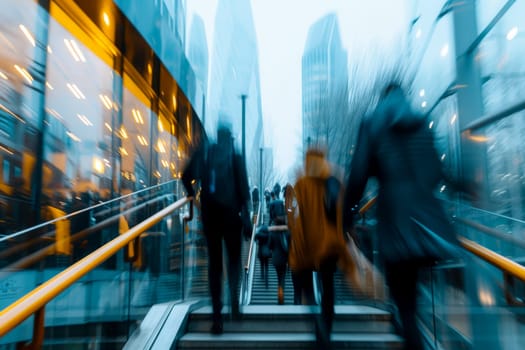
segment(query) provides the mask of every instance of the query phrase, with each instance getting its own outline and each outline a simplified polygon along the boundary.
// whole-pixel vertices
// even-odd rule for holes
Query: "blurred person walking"
[[[252,191],[251,195],[252,199],[252,206],[253,214],[256,215],[258,214],[259,206],[259,200],[260,202],[259,193],[259,189],[255,186]]]
[[[377,230],[380,255],[385,266],[386,279],[391,296],[398,308],[406,349],[415,350],[423,349],[422,339],[417,327],[416,316],[417,279],[420,269],[443,259],[454,258],[457,251],[457,242],[453,228],[438,200],[433,193],[444,176],[441,162],[435,149],[433,135],[424,116],[412,111],[402,88],[397,83],[390,83],[385,90],[373,114],[364,119],[359,132],[358,141],[351,164],[344,200],[344,226],[346,233],[352,229],[355,210],[362,196],[369,177],[377,177],[379,184],[379,192],[377,198],[377,213],[378,223]]]
[[[272,264],[277,274],[278,280],[278,305],[284,305],[284,293],[285,277],[287,268],[289,237],[288,230],[272,230],[270,233],[269,243],[272,254]],[[284,205],[284,201],[279,198],[281,186],[277,183],[276,183],[272,192],[271,193],[272,200],[269,205],[270,225],[286,225],[286,214]]]
[[[220,125],[217,134],[217,143],[207,146],[203,143],[192,156],[182,176],[182,180],[189,198],[194,198],[195,192],[191,182],[200,181],[201,189],[201,213],[204,234],[207,242],[208,256],[208,274],[213,313],[211,332],[215,334],[223,333],[223,322],[221,311],[223,306],[221,293],[222,289],[223,245],[224,240],[227,252],[227,266],[232,317],[240,318],[238,289],[241,269],[241,237],[243,232],[246,238],[251,237],[251,221],[249,215],[250,196],[246,169],[243,158],[235,152],[230,128],[225,125]]]
[[[281,189],[281,187],[279,183],[278,182],[276,183],[275,184],[273,188],[273,192],[275,195],[275,199],[280,199]]]
[[[283,196],[285,200],[285,208],[288,220],[287,225],[288,223],[289,232],[296,232],[297,230],[294,225],[296,222],[296,218],[295,216],[298,211],[297,207],[297,203],[294,190],[291,184],[287,183],[283,188],[284,192]],[[290,269],[293,287],[293,295],[294,305],[300,305],[303,303],[302,300],[303,292],[299,274],[294,269]]]
[[[284,205],[284,201],[282,200],[273,191],[271,192],[272,200],[269,205],[270,225],[286,225],[286,215]]]
[[[272,230],[270,233],[269,242],[269,246],[271,251],[272,263],[276,272],[278,280],[277,300],[279,305],[284,305],[284,295],[285,277],[287,269],[289,240],[289,234],[288,230]],[[283,222],[281,225],[286,223]]]
[[[266,288],[268,288],[268,266],[269,260],[272,255],[272,251],[271,251],[269,242],[270,234],[266,225],[262,225],[264,226],[259,227],[257,233],[254,238],[256,241],[258,246],[257,253],[261,268],[261,278],[264,282]]]
[[[355,268],[346,246],[342,229],[341,209],[336,210],[336,217],[334,221],[328,214],[325,202],[327,180],[332,177],[332,169],[325,157],[325,151],[319,148],[310,148],[306,154],[304,173],[297,181],[293,189],[294,199],[287,198],[288,218],[288,226],[291,232],[289,259],[290,268],[295,275],[297,287],[301,290],[304,303],[311,305],[315,304],[313,285],[313,272],[316,271],[320,281],[321,313],[316,319],[316,333],[318,349],[329,349],[331,345],[330,338],[334,315],[334,273],[338,264],[347,268]]]

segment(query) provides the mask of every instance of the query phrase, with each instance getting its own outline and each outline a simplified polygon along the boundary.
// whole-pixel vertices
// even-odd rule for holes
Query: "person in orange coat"
[[[287,202],[288,223],[291,234],[289,257],[289,265],[302,290],[303,301],[307,304],[315,304],[313,289],[313,271],[317,271],[322,288],[321,301],[321,314],[316,323],[316,335],[319,348],[326,349],[330,348],[330,337],[334,314],[334,274],[337,264],[347,270],[356,268],[349,254],[344,237],[342,227],[342,211],[338,209],[335,221],[328,217],[325,205],[326,182],[333,174],[332,168],[326,159],[324,150],[317,148],[310,148],[306,154],[304,174],[299,177],[293,189],[293,194],[295,198],[291,199],[289,194]]]

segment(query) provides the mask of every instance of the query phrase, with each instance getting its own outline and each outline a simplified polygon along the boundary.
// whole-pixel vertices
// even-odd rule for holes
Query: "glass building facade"
[[[6,1],[2,5],[0,36],[3,46],[0,68],[0,204],[1,235],[15,232],[50,218],[42,208],[51,203],[68,212],[68,204],[87,192],[91,204],[176,178],[180,175],[184,160],[192,146],[203,135],[197,112],[202,107],[203,96],[183,50],[184,24],[178,25],[178,21],[185,18],[185,13],[177,14],[181,4],[168,11],[166,1],[157,1],[141,8],[144,17],[138,17],[132,2],[92,1]],[[145,28],[145,18],[157,18],[160,23],[143,34],[136,29]]]
[[[205,95],[184,51],[186,29],[184,1],[172,1],[131,2],[125,1],[5,0],[0,5],[0,41],[5,48],[0,54],[0,302],[1,310],[107,243],[183,196],[179,178],[193,147],[206,137],[200,118]],[[45,306],[46,346],[54,348],[66,338],[68,348],[104,347],[121,348],[131,331],[155,302],[175,300],[191,290],[196,278],[185,284],[183,276],[185,238],[180,210],[166,217],[127,247],[102,263]],[[0,348],[11,349],[31,339],[33,324],[30,318],[0,339]]]
[[[523,95],[519,93],[524,82],[525,62],[521,59],[525,49],[521,15],[525,9],[524,1],[468,1],[463,4],[447,1],[433,2],[417,1],[415,9],[415,17],[408,33],[412,66],[414,72],[413,97],[416,108],[429,115],[429,128],[435,128],[443,161],[452,169],[483,184],[485,197],[488,208],[518,219],[524,219],[524,193],[525,183],[522,139],[524,130],[523,119]]]

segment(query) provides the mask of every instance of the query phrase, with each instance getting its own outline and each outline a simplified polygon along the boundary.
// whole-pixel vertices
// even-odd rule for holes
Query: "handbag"
[[[461,257],[461,251],[458,244],[446,239],[413,217],[409,217],[415,225],[417,229],[417,240],[420,246],[417,250],[411,252],[414,259],[418,260],[427,261],[430,263],[434,263],[438,261],[455,259]]]
[[[385,300],[386,296],[385,281],[383,276],[379,270],[371,263],[357,246],[353,238],[347,234],[347,250],[350,260],[346,259],[342,259],[342,263],[340,267],[344,274],[347,281],[357,292],[365,297],[375,300]]]

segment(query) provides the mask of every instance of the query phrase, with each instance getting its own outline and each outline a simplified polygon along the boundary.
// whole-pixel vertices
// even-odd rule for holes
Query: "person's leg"
[[[266,260],[262,257],[259,257],[259,261],[261,269],[260,271],[261,271],[260,277],[263,281],[264,279],[264,260]]]
[[[300,278],[299,274],[293,270],[291,270],[291,274],[294,292],[294,305],[301,305],[302,303],[302,290]]]
[[[268,270],[269,258],[266,257],[262,259],[262,265],[264,269],[264,273],[263,278],[265,284],[265,288],[268,288]]]
[[[212,301],[212,306],[213,314],[212,319],[213,323],[211,332],[216,333],[222,333],[222,318],[221,314],[222,306],[221,294],[222,290],[222,272],[223,274],[222,265],[222,241],[218,233],[208,233],[206,237],[208,252],[208,280],[210,293]]]
[[[313,271],[301,271],[296,273],[296,277],[301,287],[302,291],[302,304],[307,305],[316,305],[315,294],[314,295],[313,275],[314,277]],[[327,332],[325,327],[322,325],[324,324],[321,320],[321,316],[314,312],[311,316],[314,325],[316,337],[317,345],[316,349],[321,349],[325,350],[330,348],[330,343],[329,336],[326,336]]]
[[[313,286],[313,272],[310,270],[301,271],[297,272],[297,276],[299,283],[301,287],[301,304],[308,305],[314,305],[316,304]]]
[[[415,264],[407,264],[391,264],[386,266],[386,277],[389,288],[390,294],[392,298],[397,306],[402,327],[402,334],[405,339],[405,348],[412,350],[420,350],[424,349],[420,333],[418,328],[416,319],[417,297],[417,288],[418,266]]]
[[[284,284],[286,269],[286,265],[275,265],[275,269],[277,274],[278,282],[278,304],[283,305],[284,303]]]
[[[335,261],[331,260],[323,264],[319,273],[319,277],[321,284],[322,288],[321,301],[321,312],[322,320],[327,329],[328,334],[330,334],[332,327],[334,315],[334,300],[335,296],[334,285],[334,274],[336,266]]]
[[[241,236],[241,227],[237,225],[231,228],[227,234],[226,232],[224,236],[228,258],[228,277],[230,294],[230,298],[232,314],[235,318],[239,316],[239,283],[241,268],[241,245],[242,241]]]

